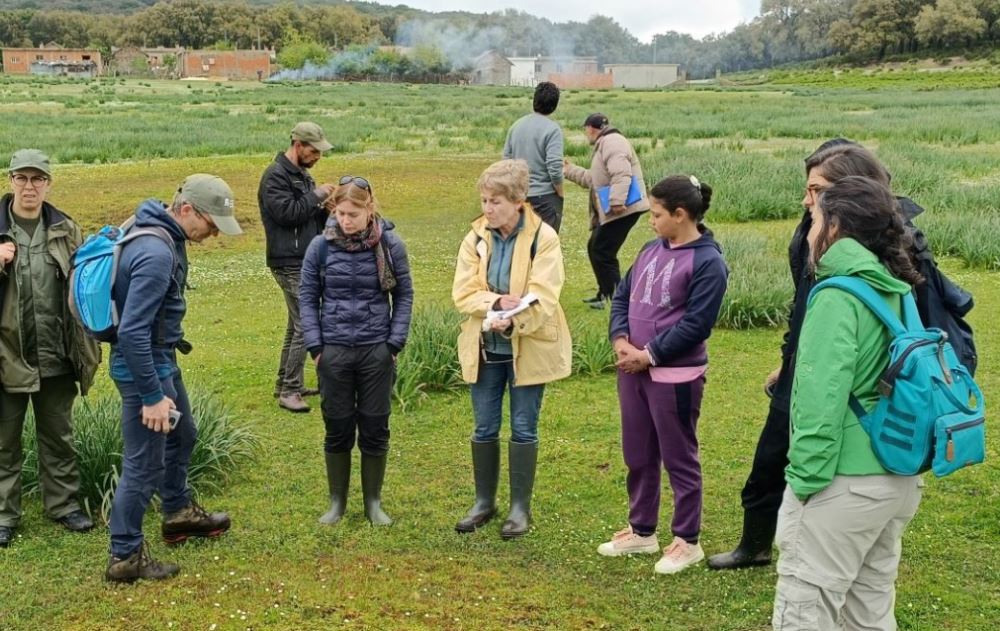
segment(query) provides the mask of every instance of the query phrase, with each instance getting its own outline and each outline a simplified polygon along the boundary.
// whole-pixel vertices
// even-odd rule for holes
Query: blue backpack
[[[174,254],[174,240],[162,227],[133,228],[134,217],[121,226],[105,226],[97,233],[88,237],[73,254],[69,279],[69,309],[90,336],[102,342],[116,343],[119,320],[118,310],[113,297],[113,290],[121,251],[124,246],[139,237],[149,235],[156,236],[169,245],[171,253]],[[175,254],[173,265],[176,272],[177,261]],[[159,318],[162,324],[162,312]]]
[[[945,333],[937,328],[924,329],[912,293],[902,296],[903,322],[894,314],[885,301],[869,284],[856,277],[838,276],[820,282],[811,291],[809,300],[825,288],[838,288],[854,296],[874,312],[889,330],[893,338],[889,346],[890,363],[877,384],[880,397],[874,408],[867,412],[854,394],[850,396],[849,405],[870,438],[873,449],[881,465],[895,475],[913,475],[932,469],[936,476],[943,477],[963,467],[983,462],[985,455],[984,401],[982,393],[967,369],[958,359]]]

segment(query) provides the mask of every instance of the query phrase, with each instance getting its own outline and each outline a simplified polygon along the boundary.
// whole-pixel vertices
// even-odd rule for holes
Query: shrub
[[[792,288],[786,263],[774,250],[775,246],[763,235],[740,232],[726,232],[719,236],[730,272],[727,291],[717,324],[724,328],[743,329],[765,326],[776,326],[785,322],[792,295]]]
[[[86,511],[107,521],[121,469],[123,445],[120,427],[121,400],[113,395],[79,398],[74,409],[74,435],[81,481],[80,499]],[[215,395],[199,392],[191,396],[192,411],[198,428],[198,437],[189,466],[189,483],[196,493],[209,489],[217,490],[241,464],[253,460],[259,442],[246,426],[235,423],[229,407]],[[38,492],[37,447],[33,416],[30,411],[26,420],[22,481],[25,494]]]
[[[415,311],[406,348],[399,356],[394,394],[399,404],[403,409],[426,398],[428,391],[453,389],[463,384],[457,353],[457,340],[461,316],[453,309],[432,303]]]

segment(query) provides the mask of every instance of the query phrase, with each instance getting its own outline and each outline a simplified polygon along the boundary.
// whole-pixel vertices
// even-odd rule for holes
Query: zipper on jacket
[[[946,445],[946,461],[952,462],[954,458],[954,450],[953,433],[959,431],[979,426],[984,424],[984,417],[961,423],[945,429],[947,438]]]

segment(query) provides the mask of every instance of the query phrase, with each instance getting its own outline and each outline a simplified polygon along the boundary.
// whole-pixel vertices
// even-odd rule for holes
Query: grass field
[[[124,219],[142,197],[168,197],[186,173],[217,172],[233,185],[246,236],[193,246],[187,336],[197,348],[182,364],[189,387],[222,397],[261,440],[257,459],[222,490],[202,497],[207,507],[231,511],[235,528],[221,540],[168,549],[152,537],[154,554],[182,563],[182,576],[167,583],[117,587],[102,582],[108,531],[73,537],[45,520],[37,497],[29,498],[17,541],[0,555],[0,629],[582,629],[755,630],[769,628],[774,569],[719,574],[698,568],[673,578],[653,576],[653,559],[604,559],[595,547],[624,524],[627,509],[613,374],[574,377],[549,386],[540,425],[542,440],[533,533],[518,542],[501,542],[498,523],[464,538],[451,530],[472,499],[468,441],[472,417],[467,392],[439,393],[395,413],[385,505],[397,523],[386,531],[370,528],[361,515],[360,489],[355,475],[347,519],[333,529],[315,523],[326,504],[319,411],[299,416],[280,413],[269,395],[285,318],[281,299],[263,263],[263,240],[255,203],[258,177],[298,118],[321,121],[339,148],[313,170],[321,181],[347,173],[365,175],[411,250],[419,308],[447,307],[455,251],[477,209],[475,178],[498,153],[506,126],[530,104],[527,90],[404,86],[52,83],[0,81],[0,106],[9,124],[0,127],[0,154],[24,145],[37,145],[70,164],[57,167],[52,199],[89,229]],[[649,93],[572,92],[558,112],[574,160],[587,161],[579,123],[590,110],[604,111],[637,141],[650,180],[673,171],[695,172],[719,191],[712,227],[734,246],[734,283],[764,270],[769,284],[745,289],[750,299],[787,282],[780,258],[801,199],[801,158],[829,135],[862,139],[878,150],[893,171],[898,188],[929,208],[922,222],[936,246],[966,257],[944,259],[946,270],[977,296],[972,318],[981,352],[980,381],[988,397],[998,391],[1000,334],[990,323],[1000,304],[995,222],[1000,190],[1000,112],[992,105],[1000,90],[921,91],[904,87],[882,92],[782,85],[719,91]],[[990,433],[988,463],[943,480],[928,479],[923,507],[905,536],[896,607],[902,630],[993,630],[1000,615],[1000,526],[998,442]],[[760,381],[779,361],[780,328],[718,329],[711,341],[712,366],[700,430],[706,489],[703,544],[709,554],[730,548],[739,534],[739,494],[767,408]],[[585,195],[572,187],[562,234],[568,280],[562,298],[574,330],[593,337],[606,326],[606,315],[588,310],[579,300],[594,291],[586,254]],[[650,234],[641,224],[627,242],[623,258],[628,261]],[[740,258],[748,243],[766,251],[761,259]],[[145,526],[155,536],[160,515],[151,510]],[[936,234],[954,228],[948,240],[969,239],[964,250]],[[96,394],[113,390],[103,370]],[[787,289],[763,303],[787,299]],[[957,133],[975,127],[977,137]],[[660,516],[668,524],[669,502]]]

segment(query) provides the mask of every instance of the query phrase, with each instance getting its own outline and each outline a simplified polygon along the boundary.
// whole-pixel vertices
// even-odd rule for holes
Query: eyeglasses
[[[371,193],[372,192],[372,188],[368,180],[362,177],[357,176],[345,175],[340,178],[339,183],[341,185],[345,185],[353,183],[356,186]]]
[[[198,210],[192,205],[192,208],[197,215],[214,231],[218,229],[215,223],[209,215]]]
[[[48,176],[39,175],[29,176],[19,173],[11,175],[11,180],[15,186],[22,188],[30,182],[31,186],[36,189],[41,187],[46,184],[49,180]]]

